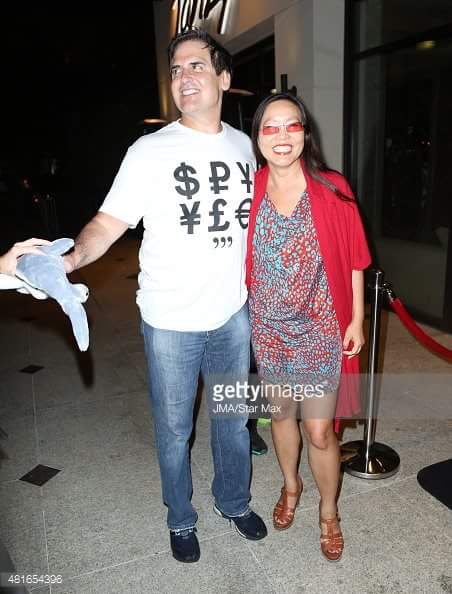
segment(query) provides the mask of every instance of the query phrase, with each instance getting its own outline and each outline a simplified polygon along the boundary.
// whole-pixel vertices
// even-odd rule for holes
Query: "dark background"
[[[74,235],[95,212],[108,190],[128,146],[142,134],[143,130],[139,123],[144,117],[159,117],[159,107],[155,58],[152,2],[144,5],[139,11],[109,7],[108,12],[95,14],[72,5],[50,9],[28,6],[2,17],[0,63],[1,68],[0,197],[0,248],[5,249],[11,242],[33,235]],[[54,229],[55,214],[59,229]]]

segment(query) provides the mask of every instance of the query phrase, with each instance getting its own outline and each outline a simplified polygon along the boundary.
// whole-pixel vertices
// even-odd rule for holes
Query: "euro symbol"
[[[238,208],[235,212],[235,217],[238,221],[242,229],[247,229],[248,225],[249,214],[250,212],[251,198],[245,198],[240,204]]]

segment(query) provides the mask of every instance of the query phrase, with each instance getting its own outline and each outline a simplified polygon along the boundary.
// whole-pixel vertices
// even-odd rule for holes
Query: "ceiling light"
[[[427,41],[423,41],[416,44],[416,48],[420,50],[425,50],[432,49],[435,47],[436,43],[434,40],[425,40]]]
[[[148,124],[167,123],[167,120],[158,118],[145,118],[143,121],[143,123]]]

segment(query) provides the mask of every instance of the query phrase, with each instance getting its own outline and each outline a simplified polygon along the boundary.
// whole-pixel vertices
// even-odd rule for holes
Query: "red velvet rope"
[[[415,337],[420,342],[427,348],[444,358],[452,360],[452,350],[448,349],[427,335],[416,323],[410,315],[402,303],[399,298],[391,299],[390,297],[389,301],[391,306],[404,325]]]

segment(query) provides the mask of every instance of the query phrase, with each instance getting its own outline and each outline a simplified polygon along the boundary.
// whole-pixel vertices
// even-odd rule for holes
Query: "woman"
[[[364,292],[363,271],[371,261],[363,229],[351,191],[344,177],[326,167],[313,136],[310,121],[303,103],[291,94],[279,93],[266,98],[258,107],[253,121],[252,140],[260,168],[256,175],[253,201],[250,212],[247,259],[247,275],[253,344],[259,373],[266,387],[266,393],[280,411],[272,417],[272,435],[284,482],[273,516],[274,527],[280,531],[291,526],[303,487],[298,471],[301,443],[298,416],[302,418],[304,431],[307,438],[309,463],[320,494],[319,515],[321,551],[328,560],[339,561],[344,545],[336,503],[340,471],[338,442],[333,426],[333,417],[349,417],[360,410],[357,390],[358,354],[363,346]]]

